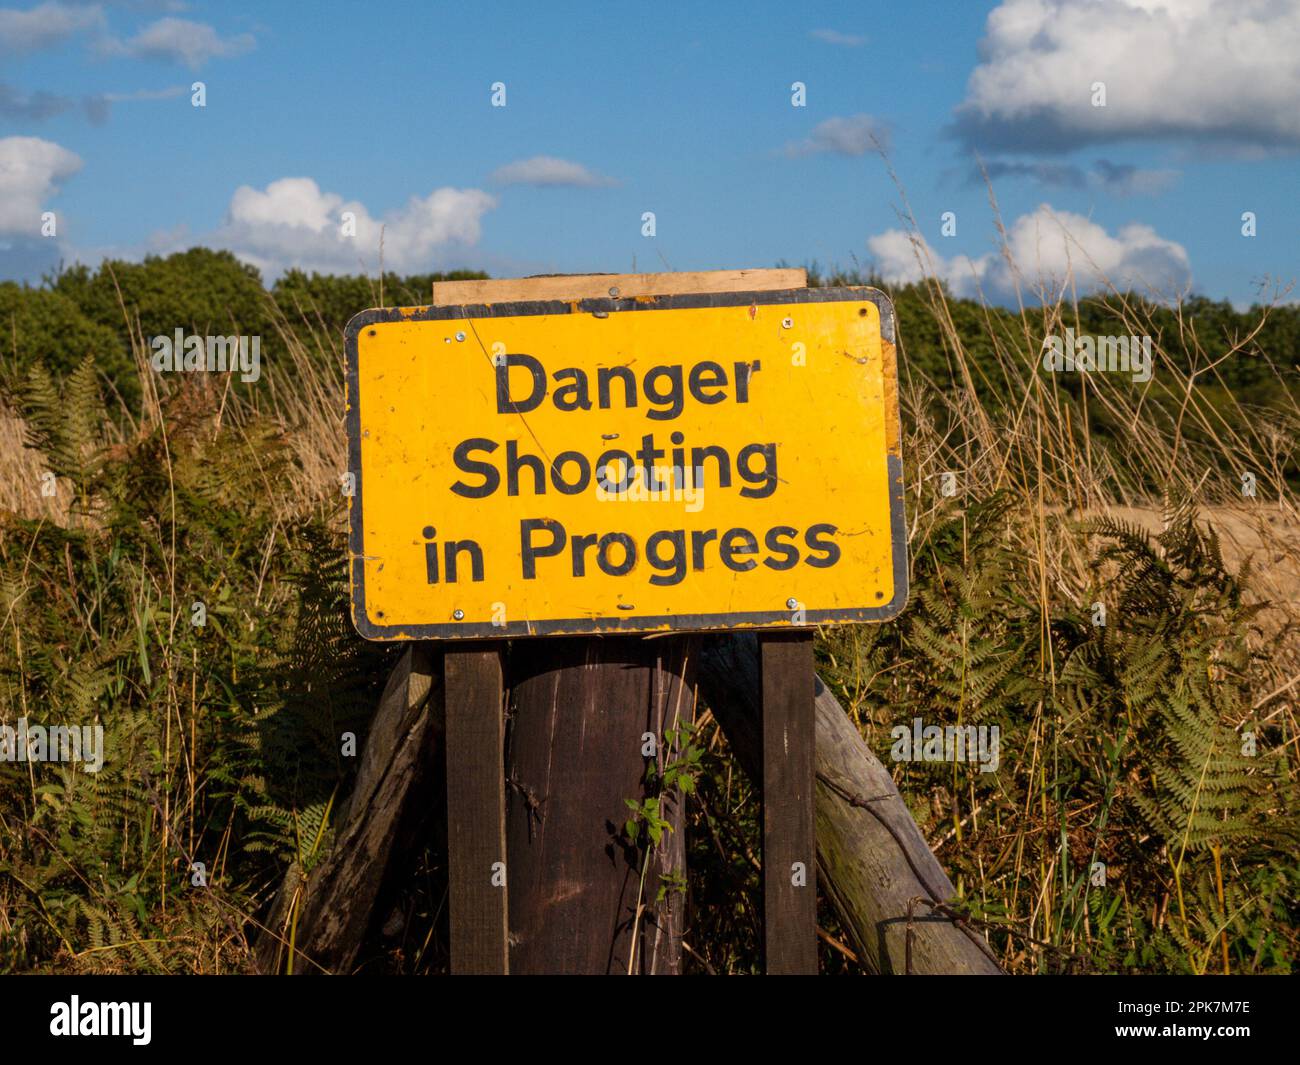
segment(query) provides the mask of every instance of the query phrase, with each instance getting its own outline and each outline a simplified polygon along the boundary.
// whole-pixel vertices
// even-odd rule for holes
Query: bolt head
[[[458,621],[464,619],[464,611],[460,609],[456,609],[453,613],[453,618]]]
[[[457,342],[464,342],[466,336],[464,332],[457,332],[455,335]]]
[[[796,608],[799,602],[794,598],[792,597],[786,600],[786,607],[792,610]]]

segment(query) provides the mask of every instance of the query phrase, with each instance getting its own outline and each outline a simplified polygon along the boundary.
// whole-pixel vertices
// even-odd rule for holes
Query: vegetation
[[[1300,307],[1258,307],[1244,313],[1200,298],[1169,307],[1121,293],[1015,311],[959,300],[933,280],[891,291],[899,315],[912,600],[897,622],[824,632],[818,666],[878,755],[890,765],[890,726],[905,722],[998,724],[1001,765],[898,763],[895,778],[974,921],[1011,972],[1290,972],[1300,949],[1296,742],[1300,520],[1296,507]],[[256,272],[225,254],[196,249],[177,256],[70,270],[35,288],[0,284],[4,405],[0,409],[0,723],[100,721],[111,756],[98,775],[57,763],[0,762],[0,971],[232,972],[248,965],[250,943],[287,868],[308,869],[330,845],[330,814],[347,793],[354,762],[339,755],[342,732],[364,736],[393,652],[355,637],[345,607],[341,325],[364,306],[426,302],[432,277],[370,279],[289,273],[265,290]],[[609,813],[640,846],[655,845],[662,788],[687,785],[689,882],[644,887],[689,893],[691,964],[719,972],[753,972],[758,964],[755,796],[706,711],[647,803]],[[364,970],[432,973],[446,968],[445,871],[433,846],[410,858],[409,886],[391,904],[403,919],[374,930]],[[262,335],[263,381],[252,388],[197,374],[164,379],[148,370],[148,337],[176,330]],[[1116,375],[1046,375],[1039,367],[1043,338],[1068,326],[1081,333],[1153,336],[1157,367],[1149,385]],[[824,969],[858,970],[825,911]]]

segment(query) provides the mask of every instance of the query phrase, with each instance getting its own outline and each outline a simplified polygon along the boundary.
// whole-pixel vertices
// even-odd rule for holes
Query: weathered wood
[[[763,796],[762,839],[764,926],[764,966],[768,974],[817,974],[816,871],[814,829],[814,668],[812,632],[807,630],[764,633],[759,638],[761,674],[762,784]]]
[[[512,973],[676,973],[680,970],[683,894],[672,889],[657,903],[662,876],[685,875],[681,799],[674,791],[663,795],[663,818],[675,827],[649,855],[628,844],[622,828],[631,814],[624,801],[646,796],[645,733],[653,734],[661,769],[667,757],[663,733],[694,720],[694,642],[689,636],[651,639],[625,636],[515,641],[508,657],[512,707],[507,754],[507,822]]]
[[[372,916],[374,905],[392,858],[393,844],[405,808],[420,797],[420,783],[427,780],[434,755],[434,717],[441,687],[440,672],[420,645],[409,647],[390,676],[362,748],[356,781],[347,802],[335,813],[335,843],[305,879],[296,864],[288,871],[256,948],[256,965],[262,973],[343,973],[350,972]]]
[[[504,697],[500,646],[443,650],[450,926],[452,972],[458,974],[506,974],[508,966],[504,769]]]
[[[723,292],[763,291],[807,287],[805,269],[779,268],[660,273],[561,275],[514,279],[439,281],[432,285],[432,303],[437,306],[482,304],[532,300],[572,300],[610,297],[612,287],[620,298]]]
[[[761,694],[757,641],[753,636],[698,637],[706,646],[667,654],[668,646],[684,639],[618,639],[589,660],[579,640],[519,641],[511,657],[519,682],[511,741],[507,823],[511,921],[527,918],[528,930],[512,948],[512,971],[546,970],[547,918],[555,916],[560,943],[589,936],[582,907],[593,905],[605,939],[563,948],[570,971],[625,971],[636,883],[629,883],[617,828],[627,816],[621,799],[641,794],[640,734],[690,717],[695,678],[742,764],[761,783]],[[261,972],[285,970],[291,916],[297,910],[294,972],[350,972],[371,919],[380,883],[391,870],[392,841],[403,812],[434,797],[425,795],[442,701],[440,662],[416,645],[394,669],[367,737],[353,793],[338,813],[335,846],[305,881],[291,869],[256,950]],[[927,845],[886,770],[873,755],[831,693],[816,682],[816,821],[819,880],[857,954],[873,972],[903,973],[908,902],[916,896],[945,901],[955,892]],[[916,907],[912,967],[915,973],[993,974],[1000,971],[973,933]],[[681,898],[670,892],[666,908],[644,919],[637,971],[676,972],[681,964]],[[562,868],[548,869],[544,846],[566,836],[566,826],[578,825],[600,858],[601,884],[584,886],[576,841],[561,845]],[[679,827],[656,856],[646,883],[682,867],[680,808],[673,803],[664,816]],[[606,771],[612,778],[606,801],[608,822],[581,817],[581,795],[591,794]],[[596,674],[585,711],[561,701],[573,687],[565,668]],[[547,745],[526,738],[549,733],[568,738],[557,746],[558,763],[546,766]],[[638,756],[633,766],[600,764],[613,751],[621,760],[632,743]],[[644,714],[617,714],[615,707],[648,706]],[[515,750],[515,734],[526,742]]]
[[[872,753],[831,692],[816,679],[816,831],[819,880],[856,952],[873,973],[905,973],[907,913],[910,900],[917,896],[943,902],[955,896],[953,885],[929,848],[886,769]],[[757,639],[749,635],[709,637],[700,651],[698,675],[701,694],[723,728],[728,740],[746,770],[761,784],[761,692]],[[917,906],[913,927],[912,971],[919,974],[996,974],[1001,971],[977,933]]]

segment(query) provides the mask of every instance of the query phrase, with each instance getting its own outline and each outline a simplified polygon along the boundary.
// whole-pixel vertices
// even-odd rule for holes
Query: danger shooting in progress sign
[[[907,591],[893,312],[885,295],[871,288],[843,288],[369,310],[354,317],[347,328],[351,580],[354,624],[373,640],[471,638],[634,631],[783,627],[890,619],[902,609]]]

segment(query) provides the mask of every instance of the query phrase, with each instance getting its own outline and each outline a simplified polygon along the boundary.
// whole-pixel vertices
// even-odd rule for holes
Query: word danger
[[[713,476],[720,487],[730,488],[734,480],[745,483],[739,494],[748,498],[769,497],[777,486],[777,444],[756,442],[740,447],[734,456],[726,448],[712,444],[686,446],[685,434],[674,430],[663,445],[653,432],[642,435],[638,445],[617,446],[612,443],[591,455],[568,449],[545,459],[522,448],[518,439],[500,441],[483,435],[462,440],[453,450],[454,464],[464,476],[451,485],[451,491],[465,498],[487,498],[504,487],[507,495],[583,494],[595,487],[598,493],[625,493],[640,481],[653,493],[669,487],[658,477],[661,460],[676,469],[708,470],[694,484],[703,485],[703,476]],[[674,363],[650,367],[639,380],[628,366],[599,367],[592,375],[578,367],[559,368],[548,379],[545,365],[532,354],[502,353],[493,357],[497,414],[526,414],[539,408],[549,398],[557,410],[567,412],[609,409],[615,405],[638,410],[645,400],[647,419],[669,421],[682,416],[688,398],[707,407],[733,398],[737,404],[749,404],[751,379],[761,368],[761,361],[734,361],[730,375],[721,363],[705,359],[688,368]]]
[[[769,528],[761,538],[747,528],[688,530],[659,530],[648,536],[642,548],[628,532],[570,534],[560,522],[547,518],[527,518],[520,521],[520,550],[521,576],[526,580],[537,579],[541,560],[564,558],[559,567],[573,577],[584,577],[594,570],[615,578],[631,574],[643,557],[652,572],[649,583],[664,586],[678,585],[690,572],[721,566],[738,573],[754,570],[760,565],[779,571],[789,570],[802,563],[819,569],[832,567],[841,559],[841,549],[832,538],[839,530],[831,523],[816,523],[802,533],[794,526],[780,525]],[[427,584],[458,582],[467,563],[473,583],[484,581],[484,555],[476,540],[450,540],[438,544],[434,526],[424,527]]]
[[[729,399],[727,390],[734,381],[736,403],[748,403],[751,377],[761,369],[760,361],[734,361],[732,381],[721,364],[712,360],[701,360],[687,373],[682,365],[656,365],[646,371],[638,388],[635,373],[627,366],[599,367],[595,375],[595,404],[601,409],[611,409],[616,385],[624,407],[637,408],[642,394],[648,403],[647,418],[672,421],[683,413],[687,392],[699,404],[713,405]],[[496,370],[496,400],[498,413],[526,413],[537,409],[545,400],[549,391],[544,363],[532,355],[503,353],[492,359]],[[550,394],[554,406],[561,411],[591,410],[593,405],[591,376],[581,368],[568,367],[555,370],[551,377],[559,385]],[[530,386],[528,394],[516,396],[511,392],[511,368],[522,369],[529,374]]]

